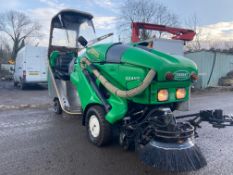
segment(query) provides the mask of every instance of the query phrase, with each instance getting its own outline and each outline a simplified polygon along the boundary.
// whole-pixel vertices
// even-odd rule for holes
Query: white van
[[[27,45],[20,50],[17,55],[14,72],[14,86],[20,85],[21,89],[24,89],[27,84],[47,83],[47,71],[48,67],[47,56],[47,48],[45,47],[38,47]]]

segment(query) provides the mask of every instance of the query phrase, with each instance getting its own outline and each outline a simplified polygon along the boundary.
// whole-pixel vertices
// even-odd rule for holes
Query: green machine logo
[[[174,72],[174,80],[183,81],[181,80],[186,80],[190,78],[190,73],[188,71],[184,70],[181,70]]]

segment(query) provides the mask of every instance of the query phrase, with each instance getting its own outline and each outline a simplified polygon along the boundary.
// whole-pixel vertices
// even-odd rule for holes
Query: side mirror
[[[78,42],[84,47],[86,47],[88,43],[88,42],[83,36],[79,36],[78,38]]]

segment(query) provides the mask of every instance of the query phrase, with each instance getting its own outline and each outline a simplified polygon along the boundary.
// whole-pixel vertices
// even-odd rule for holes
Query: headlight
[[[180,88],[176,90],[176,97],[177,99],[181,99],[185,98],[186,94],[186,89],[184,88]]]
[[[168,96],[169,96],[168,90],[164,89],[160,90],[159,89],[157,96],[158,101],[167,101],[168,100]]]

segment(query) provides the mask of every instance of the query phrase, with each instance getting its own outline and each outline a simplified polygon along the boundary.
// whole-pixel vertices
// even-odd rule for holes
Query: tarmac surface
[[[136,154],[132,151],[125,151],[116,143],[104,148],[97,148],[87,141],[85,129],[81,124],[81,116],[74,116],[62,115],[58,116],[53,113],[48,95],[47,89],[39,86],[30,87],[26,90],[22,91],[13,87],[13,83],[0,81],[0,175],[106,175],[164,175],[169,173],[159,171],[153,168],[147,166],[140,162]],[[197,172],[183,173],[181,174],[200,175],[204,175],[208,174],[215,175],[229,175],[233,174],[233,127],[229,127],[224,129],[216,129],[207,124],[202,124],[202,129],[199,129],[199,137],[196,141],[208,161],[208,165]],[[196,112],[202,109],[214,109],[219,108],[224,109],[224,112],[228,114],[233,113],[233,92],[208,92],[194,95],[191,101],[191,112]]]

